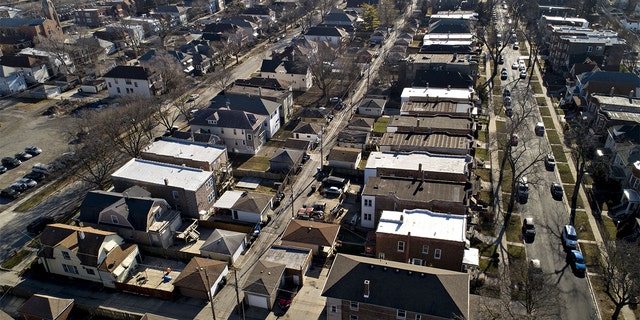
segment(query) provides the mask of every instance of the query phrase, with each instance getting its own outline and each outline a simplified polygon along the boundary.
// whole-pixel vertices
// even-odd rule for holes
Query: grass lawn
[[[488,155],[488,153],[486,149],[482,148],[476,148],[475,157],[481,159],[485,160],[489,160]]]
[[[603,233],[606,238],[606,240],[615,240],[616,238],[617,229],[614,223],[611,218],[605,215],[602,215],[602,223],[604,227],[604,229]]]
[[[565,115],[565,114],[564,110],[560,108],[556,108],[556,113],[559,115]]]
[[[512,189],[511,182],[511,170],[507,169],[506,168],[504,175],[504,177],[501,184],[501,191],[504,193],[510,194]]]
[[[563,184],[563,188],[568,202],[571,204],[571,198],[573,195],[574,190],[576,185],[572,184]],[[584,203],[581,196],[579,194],[576,200],[576,208],[579,209],[584,209]]]
[[[267,146],[277,148],[279,149],[284,147],[285,143],[285,141],[279,140],[270,140],[265,143],[264,146]]]
[[[31,209],[67,184],[67,179],[62,179],[51,184],[44,188],[38,190],[37,193],[32,196],[17,207],[14,210],[18,212],[25,212]]]
[[[514,263],[514,264],[518,262],[518,260],[522,260],[526,259],[525,248],[524,246],[510,245],[508,245],[508,249],[509,257],[510,264]]]
[[[586,240],[595,240],[591,227],[589,223],[587,213],[583,211],[577,211],[575,216],[574,225],[576,229],[579,239]]]
[[[563,184],[575,184],[575,180],[572,173],[569,168],[569,165],[565,163],[557,163],[556,166],[558,171],[560,175],[561,180]]]
[[[544,124],[545,128],[550,128],[548,129],[554,128],[554,126],[553,121],[551,117],[542,117],[542,120]]]
[[[494,253],[496,250],[496,245],[494,244],[490,244],[482,242],[478,244],[471,247],[476,248],[480,251],[479,252],[481,257],[491,257]]]
[[[479,264],[480,270],[487,274],[497,275],[498,273],[498,268],[496,264],[490,259],[485,259],[481,258],[480,260],[479,258]]]
[[[507,241],[512,242],[520,242],[522,241],[522,237],[521,226],[522,223],[519,215],[512,214],[508,223],[506,232],[507,240]]]
[[[567,159],[563,149],[562,145],[553,145],[551,146],[553,154],[556,160],[556,162],[567,162]]]
[[[492,205],[493,198],[492,196],[492,192],[488,190],[486,190],[480,192],[480,196],[479,200],[490,205]],[[491,234],[488,235],[492,235],[493,232],[491,230]]]
[[[486,143],[488,139],[487,138],[487,132],[484,130],[480,131],[478,131],[478,141]],[[477,153],[477,150],[476,151]]]
[[[17,252],[17,254],[12,255],[9,259],[5,260],[1,265],[1,267],[7,269],[11,269],[17,265],[25,259],[31,252],[32,251],[26,250],[21,250]]]
[[[531,87],[533,90],[535,94],[541,94],[542,92],[542,88],[539,82],[537,81],[533,82],[531,82]]]
[[[390,118],[387,116],[383,116],[379,118],[375,121],[373,132],[376,133],[383,134],[386,132],[388,123]]]
[[[496,120],[496,131],[499,133],[505,133],[506,131],[506,125],[505,121],[500,121]]]
[[[482,180],[487,182],[490,181],[490,170],[488,169],[483,168],[479,168],[475,170],[476,175],[480,177]]]
[[[269,168],[269,157],[259,156],[253,156],[248,160],[240,166],[240,169],[250,170],[261,171],[267,171]]]
[[[539,111],[541,115],[541,116],[545,117],[543,116],[551,116],[551,114],[548,108],[549,107],[539,107]]]
[[[614,305],[604,291],[605,289],[603,279],[602,277],[595,276],[590,278],[591,283],[593,288],[600,311],[601,319],[611,319],[612,313],[613,315]],[[587,271],[592,272],[588,269]]]
[[[589,272],[602,273],[600,261],[601,255],[600,250],[596,244],[588,243],[579,243],[580,248],[582,253],[585,260],[585,263],[587,267],[587,271]]]
[[[493,95],[502,97],[502,87],[497,85],[494,85],[493,88]]]
[[[550,144],[561,144],[560,138],[556,130],[546,130],[547,136]]]
[[[546,100],[544,97],[535,97],[537,105],[541,106],[545,106],[547,105]]]

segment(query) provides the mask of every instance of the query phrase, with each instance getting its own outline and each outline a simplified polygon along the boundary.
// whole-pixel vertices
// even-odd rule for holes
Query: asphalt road
[[[529,181],[530,189],[528,202],[519,206],[520,220],[530,216],[534,218],[537,234],[533,243],[525,244],[527,260],[534,259],[540,259],[543,271],[557,287],[560,291],[561,319],[574,320],[597,319],[597,315],[587,278],[576,277],[566,262],[566,255],[561,244],[561,228],[566,224],[570,223],[569,207],[565,198],[561,201],[554,200],[551,195],[550,190],[551,183],[560,181],[557,169],[553,171],[547,171],[542,161],[537,163],[526,175]],[[528,165],[539,155],[550,153],[551,149],[546,136],[542,137],[534,135],[534,125],[542,119],[537,109],[537,104],[531,93],[525,86],[531,69],[527,69],[527,80],[519,80],[519,72],[511,69],[511,64],[520,57],[520,53],[509,46],[503,50],[504,64],[508,71],[507,87],[511,89],[515,113],[522,112],[521,102],[534,106],[535,110],[531,118],[527,119],[526,124],[517,129],[520,142],[514,152],[524,152],[519,166]],[[504,13],[498,13],[499,18]]]

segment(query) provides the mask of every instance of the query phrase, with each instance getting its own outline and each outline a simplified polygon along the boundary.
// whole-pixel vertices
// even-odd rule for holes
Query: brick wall
[[[465,243],[442,240],[391,234],[380,233],[376,233],[376,257],[380,257],[380,253],[384,253],[384,259],[406,263],[410,262],[411,259],[418,259],[422,260],[422,265],[427,266],[455,271],[461,271],[462,267],[462,263],[465,247]],[[404,252],[398,252],[398,241],[405,241]],[[435,252],[437,248],[441,250],[440,260],[435,258]],[[424,244],[429,246],[427,253],[423,253],[423,248]]]

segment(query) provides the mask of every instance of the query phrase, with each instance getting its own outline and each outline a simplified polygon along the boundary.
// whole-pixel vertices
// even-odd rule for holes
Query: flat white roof
[[[411,236],[452,241],[463,242],[466,240],[466,216],[446,213],[439,213],[424,209],[416,209],[412,210],[404,210],[403,212],[383,210],[376,232],[381,233],[401,235],[407,235],[411,232]]]
[[[242,196],[243,192],[239,191],[234,191],[228,190],[215,202],[213,206],[214,208],[225,209],[231,209],[235,204]]]
[[[460,46],[469,46],[472,44],[472,40],[457,39],[424,39],[423,42],[423,46],[438,45]]]
[[[425,152],[400,153],[398,152],[371,152],[366,165],[365,169],[386,168],[412,170],[418,171],[421,164],[424,171],[435,172],[444,172],[451,173],[466,174],[467,168],[467,164],[471,161],[470,157],[463,155],[455,155],[433,154]]]
[[[194,143],[178,141],[174,141],[158,140],[149,145],[143,152],[172,157],[177,158],[191,159],[197,161],[209,162],[210,163],[219,158],[225,151],[225,147],[205,145]]]
[[[408,88],[404,88],[401,97],[401,101],[408,101],[411,97],[430,98],[437,98],[441,100],[447,101],[448,100],[453,101],[470,100],[475,92],[473,88],[456,88],[414,87],[410,87]]]
[[[146,160],[133,158],[112,174],[112,177],[134,180],[159,185],[165,185],[165,178],[168,185],[174,187],[181,188],[185,190],[195,191],[203,185],[208,179],[212,177],[213,172],[204,170]]]
[[[428,34],[424,35],[423,39],[424,41],[433,40],[448,40],[446,39],[455,40],[471,40],[473,39],[473,35],[469,33],[455,33],[451,34],[445,33],[436,33],[432,34]]]

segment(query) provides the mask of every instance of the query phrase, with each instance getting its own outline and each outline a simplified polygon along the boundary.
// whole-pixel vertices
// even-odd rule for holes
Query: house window
[[[213,190],[208,196],[208,201],[209,203],[213,201],[215,198],[215,193]]]
[[[248,136],[247,134],[247,139],[250,140],[252,140],[252,136],[250,133]]]
[[[429,245],[423,245],[422,248],[422,253],[425,254],[429,254]]]
[[[434,252],[434,258],[436,259],[440,259],[441,257],[441,249],[435,249]]]
[[[415,319],[416,320],[421,320],[422,318],[420,314],[416,314]]]
[[[236,135],[237,134],[237,130],[235,129],[233,129],[233,134]]]
[[[356,315],[350,315],[350,320],[358,320],[358,316]]]
[[[119,224],[119,221],[117,216],[116,215],[112,215],[110,216],[111,218],[111,222],[114,224]]]
[[[121,90],[118,86],[117,91],[117,93],[120,94],[121,92]]]
[[[336,313],[337,311],[337,306],[331,306],[331,313]]]
[[[138,87],[138,83],[136,82],[134,82],[134,87]]]
[[[359,307],[359,303],[354,301],[351,301],[350,304],[350,310],[354,311],[358,311]]]
[[[115,84],[118,84],[118,80],[116,79],[114,79]]]
[[[128,85],[131,85],[132,82],[131,79],[125,79],[125,83]]]
[[[364,201],[364,205],[368,207],[371,207],[372,205],[372,199],[365,199]]]
[[[111,88],[112,87],[112,83],[110,82],[108,82],[108,87]]]
[[[398,241],[397,246],[397,251],[400,252],[404,252],[405,248],[405,242],[403,241]]]
[[[207,189],[210,189],[213,185],[213,178],[209,178],[206,182],[205,185]]]
[[[63,268],[63,270],[67,273],[75,274],[79,274],[78,270],[76,266],[70,265],[62,264]]]
[[[382,252],[381,251],[378,255],[379,259],[384,260],[385,258],[385,254]]]
[[[421,259],[412,258],[411,264],[418,265],[422,265],[423,260]]]
[[[86,269],[87,274],[91,275],[95,275],[95,271],[92,269]]]
[[[179,199],[179,195],[178,191],[172,191],[172,195],[174,199],[174,200],[178,200]]]
[[[364,220],[367,221],[371,221],[372,219],[372,214],[369,213],[365,213],[364,216]]]
[[[586,52],[592,52],[593,48],[592,46],[587,46]]]
[[[65,260],[71,260],[69,253],[65,251],[62,251],[62,255]]]
[[[397,310],[397,314],[396,318],[399,319],[406,319],[406,311],[404,310]]]

